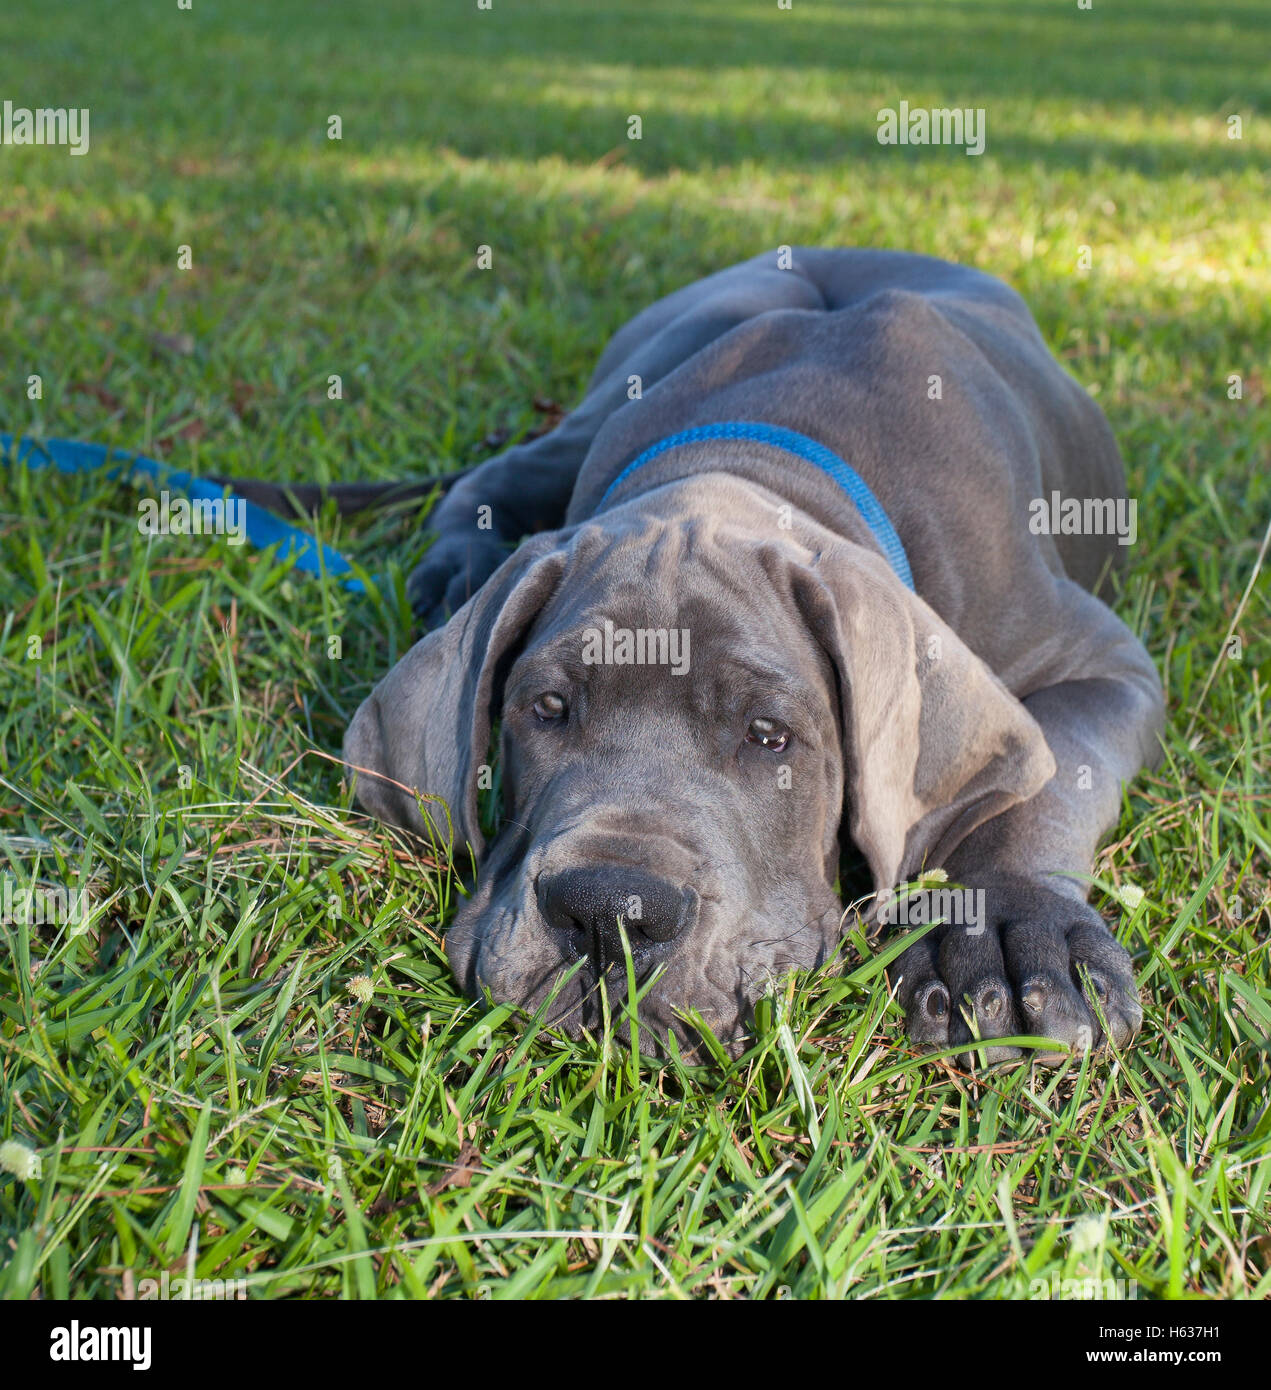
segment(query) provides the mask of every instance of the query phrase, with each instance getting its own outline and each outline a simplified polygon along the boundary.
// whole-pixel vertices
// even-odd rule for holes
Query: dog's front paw
[[[407,595],[414,613],[424,626],[430,629],[441,625],[474,595],[508,556],[503,541],[489,533],[466,531],[442,533],[407,580]]]
[[[945,920],[899,957],[893,969],[910,1036],[918,1043],[939,1047],[1022,1034],[1053,1039],[1069,1050],[1084,1050],[1100,1045],[1109,1033],[1118,1048],[1129,1042],[1141,1025],[1142,1013],[1128,955],[1111,934],[1099,914],[1087,904],[1040,881],[998,875],[962,889],[927,890],[892,910],[900,923]],[[1015,1047],[989,1047],[982,1050],[990,1062],[1020,1055]],[[1037,1053],[1037,1061],[1056,1065],[1066,1053],[1053,1051]]]

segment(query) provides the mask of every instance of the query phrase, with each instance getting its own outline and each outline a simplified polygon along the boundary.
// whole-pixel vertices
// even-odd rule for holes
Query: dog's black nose
[[[690,887],[681,888],[646,871],[612,863],[574,868],[540,875],[536,887],[538,905],[545,919],[558,929],[583,935],[595,944],[605,963],[623,960],[618,923],[620,918],[634,952],[651,943],[667,943],[696,923],[700,900],[697,893]]]

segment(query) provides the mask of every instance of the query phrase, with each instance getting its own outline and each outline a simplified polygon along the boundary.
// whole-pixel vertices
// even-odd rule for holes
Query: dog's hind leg
[[[408,592],[414,611],[433,627],[469,599],[507,556],[509,546],[528,533],[562,526],[580,469],[602,424],[629,401],[632,378],[638,379],[642,393],[716,339],[747,320],[775,309],[823,309],[821,293],[802,275],[750,262],[691,285],[648,308],[618,332],[604,353],[584,399],[551,433],[511,448],[490,459],[457,482],[429,519],[439,537],[409,581]]]

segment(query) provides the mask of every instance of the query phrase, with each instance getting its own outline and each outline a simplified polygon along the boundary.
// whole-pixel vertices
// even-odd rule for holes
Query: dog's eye
[[[538,719],[543,722],[556,722],[562,720],[568,712],[568,706],[563,696],[555,692],[549,692],[542,695],[534,702],[533,712]]]
[[[760,746],[766,750],[778,752],[785,750],[791,736],[789,730],[774,720],[766,718],[759,718],[752,721],[747,730],[746,741]]]

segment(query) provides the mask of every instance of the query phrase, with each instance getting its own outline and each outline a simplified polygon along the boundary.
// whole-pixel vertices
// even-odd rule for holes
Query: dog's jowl
[[[385,820],[432,839],[445,834],[395,782],[447,803],[457,847],[476,856],[476,887],[448,930],[448,954],[464,988],[535,1008],[558,989],[549,1017],[571,1033],[601,1025],[601,980],[616,1020],[627,990],[625,937],[641,989],[641,1037],[695,1039],[684,1012],[694,1009],[731,1045],[774,975],[823,962],[841,941],[840,854],[851,843],[898,923],[931,917],[895,909],[894,886],[938,867],[977,910],[951,914],[900,957],[893,973],[913,1039],[941,1046],[1027,1033],[1068,1048],[1129,1041],[1142,1019],[1127,956],[1085,898],[1097,839],[1117,820],[1123,783],[1155,755],[1163,708],[1159,680],[1143,647],[1097,594],[1127,553],[1124,528],[1036,525],[1036,498],[1075,499],[1079,514],[1127,515],[1122,460],[1100,409],[1051,356],[1020,297],[990,276],[932,259],[888,252],[813,249],[757,258],[680,290],[636,316],[605,348],[582,404],[550,434],[507,450],[460,480],[433,514],[437,536],[409,591],[430,628],[358,709],[344,743],[363,806]],[[478,780],[497,718],[505,804],[501,827],[487,846],[477,823]]]

